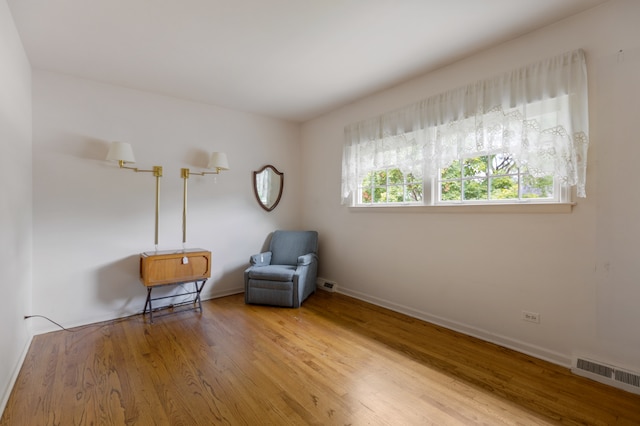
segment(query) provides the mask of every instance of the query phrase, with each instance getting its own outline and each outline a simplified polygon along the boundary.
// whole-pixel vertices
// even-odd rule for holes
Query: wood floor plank
[[[640,425],[640,397],[572,374],[569,370],[523,354],[341,295],[319,292],[308,299],[300,309],[245,305],[242,294],[204,302],[202,313],[189,311],[167,316],[154,315],[154,325],[143,315],[35,337],[0,421],[0,426],[27,425],[254,425],[258,424],[325,425]]]

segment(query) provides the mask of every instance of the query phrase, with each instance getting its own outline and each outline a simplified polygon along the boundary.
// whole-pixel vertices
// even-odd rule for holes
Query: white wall
[[[191,176],[188,182],[188,246],[212,250],[212,278],[205,287],[204,298],[243,291],[243,273],[250,255],[260,251],[268,234],[275,229],[296,229],[301,221],[298,201],[300,166],[299,125],[139,91],[79,79],[43,71],[33,71],[34,256],[33,313],[45,315],[64,325],[77,325],[142,312],[146,290],[139,281],[139,253],[154,250],[155,178],[150,174],[118,169],[117,164],[104,161],[110,141],[117,140],[132,143],[137,161],[135,166],[148,170],[154,165],[163,165],[164,175],[160,180],[160,250],[182,248],[182,184],[179,169],[204,170],[210,151],[227,152],[231,169],[217,176]],[[258,206],[251,187],[252,171],[271,163],[285,174],[285,186],[281,204],[269,214]],[[53,329],[45,320],[35,320],[35,332]]]
[[[640,105],[640,2],[633,0],[614,0],[604,5],[357,102],[304,124],[302,131],[305,188],[314,188],[302,194],[304,226],[317,228],[322,236],[320,276],[337,281],[340,291],[470,333],[567,366],[574,353],[640,371],[640,335],[635,331],[640,321],[640,252],[637,247],[640,240],[640,193],[636,190],[635,173],[640,152],[637,123]],[[344,125],[408,105],[420,99],[575,48],[586,49],[589,75],[591,140],[586,200],[581,198],[571,214],[464,214],[369,212],[356,211],[340,205],[340,175]],[[540,325],[521,321],[522,309],[541,313]],[[619,51],[624,50],[624,61],[619,56]]]
[[[0,414],[3,410],[31,339],[27,321],[23,317],[28,314],[31,296],[32,214],[31,141],[32,137],[31,70],[8,7],[6,0],[0,0],[0,153],[0,256],[0,293],[3,297],[0,313]]]
[[[207,297],[240,291],[248,256],[260,249],[268,233],[276,228],[316,228],[320,233],[320,275],[337,281],[342,291],[565,364],[574,352],[636,370],[640,369],[640,336],[633,331],[640,320],[637,250],[640,195],[632,191],[636,157],[640,159],[635,122],[640,100],[639,1],[613,0],[603,6],[360,101],[303,125],[301,138],[299,125],[42,71],[33,74],[33,176],[31,172],[31,71],[4,0],[0,0],[0,145],[13,156],[0,158],[2,179],[0,285],[5,306],[0,312],[0,392],[6,397],[31,335],[22,316],[28,313],[47,315],[68,327],[140,312],[146,295],[138,279],[138,252],[153,250],[154,177],[119,169],[103,160],[112,139],[133,143],[140,168],[162,164],[160,249],[181,248],[182,166],[200,170],[207,163],[198,155],[215,150],[228,152],[232,169],[217,178],[193,176],[189,181],[189,247],[203,247],[213,251],[213,277],[205,291]],[[340,206],[340,169],[344,126],[473,81],[577,47],[586,49],[590,76],[591,125],[588,194],[569,215],[507,214],[362,213]],[[251,172],[271,163],[286,174],[282,203],[270,214],[259,208],[251,192]],[[522,309],[541,312],[541,325],[520,321]],[[42,319],[31,320],[36,333],[55,329]],[[33,268],[31,257],[32,175],[33,179]]]

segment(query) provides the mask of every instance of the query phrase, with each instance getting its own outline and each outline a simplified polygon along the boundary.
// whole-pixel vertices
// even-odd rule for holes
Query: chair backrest
[[[272,235],[270,243],[270,250],[272,253],[271,264],[276,265],[297,265],[297,257],[310,253],[317,253],[318,239],[318,233],[315,231],[286,231],[276,230]]]

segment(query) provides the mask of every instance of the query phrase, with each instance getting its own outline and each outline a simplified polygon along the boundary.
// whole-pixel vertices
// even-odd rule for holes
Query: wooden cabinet
[[[182,250],[159,251],[140,253],[140,279],[147,288],[147,295],[143,315],[149,312],[151,321],[153,324],[153,312],[160,309],[173,308],[184,305],[193,305],[193,309],[199,309],[202,313],[202,307],[200,294],[207,280],[211,274],[211,252],[201,249],[186,249]],[[158,308],[152,307],[152,302],[159,300],[173,298],[177,295],[171,295],[151,298],[153,287],[178,284],[193,283],[193,291],[187,291],[177,296],[193,296],[192,300],[169,304]]]
[[[203,249],[186,249],[180,250],[145,252],[140,255],[140,278],[143,284],[148,287],[170,284],[192,282],[205,280],[211,276],[211,252]]]

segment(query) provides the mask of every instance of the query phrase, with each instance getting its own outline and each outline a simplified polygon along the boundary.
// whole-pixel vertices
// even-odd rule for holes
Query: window
[[[437,181],[438,197],[436,204],[457,203],[492,203],[529,201],[533,199],[537,201],[558,202],[560,192],[556,186],[553,176],[535,177],[528,173],[527,169],[518,167],[513,156],[508,154],[494,154],[453,161],[449,166],[440,170],[439,177]]]
[[[585,56],[583,50],[575,50],[487,79],[432,96],[417,103],[386,114],[346,126],[342,166],[342,204],[365,206],[390,205],[519,204],[568,203],[571,186],[575,188],[578,197],[585,197],[588,138],[588,98]]]
[[[361,185],[358,192],[359,196],[359,204],[385,204],[408,203],[421,203],[423,198],[423,180],[411,173],[404,174],[397,168],[388,168],[367,173],[361,182]]]
[[[388,168],[367,173],[361,181],[358,190],[358,205],[364,206],[387,205],[424,205],[527,203],[533,202],[538,203],[563,202],[562,194],[566,192],[553,176],[534,177],[524,168],[518,167],[513,156],[506,154],[494,154],[452,161],[449,166],[441,169],[438,178],[434,180],[435,191],[424,191],[425,186],[431,186],[431,180],[422,178],[411,173],[403,174],[399,168]]]

